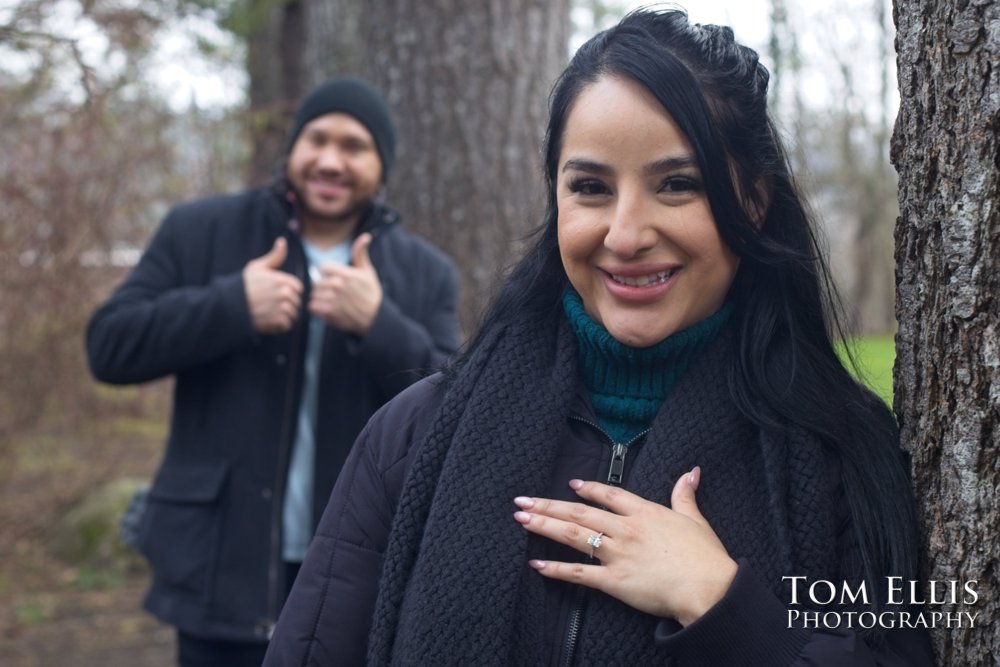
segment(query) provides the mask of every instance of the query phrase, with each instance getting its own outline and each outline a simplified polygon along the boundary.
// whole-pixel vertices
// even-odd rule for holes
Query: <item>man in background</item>
[[[388,109],[380,94],[361,79],[341,78],[326,82],[306,96],[294,120],[283,176],[272,186],[183,204],[168,213],[136,268],[93,317],[87,331],[87,351],[93,373],[101,381],[122,384],[146,382],[171,374],[176,376],[172,420],[165,455],[149,493],[137,541],[154,571],[145,609],[178,629],[178,661],[182,667],[260,665],[272,628],[351,444],[373,412],[410,383],[439,366],[458,346],[456,271],[443,253],[400,227],[398,214],[381,201],[380,193],[394,162],[395,133]]]

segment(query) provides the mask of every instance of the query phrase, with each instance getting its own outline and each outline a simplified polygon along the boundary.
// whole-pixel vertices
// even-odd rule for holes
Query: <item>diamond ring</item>
[[[600,548],[603,542],[603,533],[599,533],[595,534],[591,534],[587,539],[587,543],[591,548],[590,557],[594,559],[594,554],[596,549]]]

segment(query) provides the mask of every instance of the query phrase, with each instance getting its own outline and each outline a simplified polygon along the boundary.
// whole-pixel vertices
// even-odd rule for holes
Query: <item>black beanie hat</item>
[[[364,80],[356,77],[339,77],[328,80],[309,93],[297,111],[288,144],[289,153],[305,125],[317,117],[334,112],[345,113],[355,118],[365,126],[372,135],[382,163],[383,181],[387,178],[395,159],[395,134],[392,120],[388,106],[379,92]]]

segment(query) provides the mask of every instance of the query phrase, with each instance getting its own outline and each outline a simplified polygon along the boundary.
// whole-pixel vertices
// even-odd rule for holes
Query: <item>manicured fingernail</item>
[[[700,481],[701,471],[700,466],[695,466],[692,470],[688,475],[688,482],[692,489],[697,491]]]
[[[545,568],[547,563],[543,560],[529,560],[529,565],[533,568],[537,570],[541,570]]]
[[[515,520],[522,524],[528,524],[531,519],[531,514],[525,512],[519,511],[514,513]]]
[[[514,499],[514,503],[522,509],[531,509],[535,503],[534,499],[527,497],[519,496]]]
[[[576,479],[572,479],[574,480],[570,480],[569,485],[573,490],[579,490],[584,484],[583,480]]]

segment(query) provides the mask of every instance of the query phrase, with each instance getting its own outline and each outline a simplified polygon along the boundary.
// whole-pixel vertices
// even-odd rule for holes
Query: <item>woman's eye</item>
[[[688,177],[675,177],[666,178],[661,186],[660,191],[668,193],[683,193],[700,191],[702,188],[701,183],[696,179]]]
[[[570,192],[581,194],[587,196],[591,196],[608,194],[609,190],[602,182],[591,179],[578,179],[570,182],[569,186]]]

